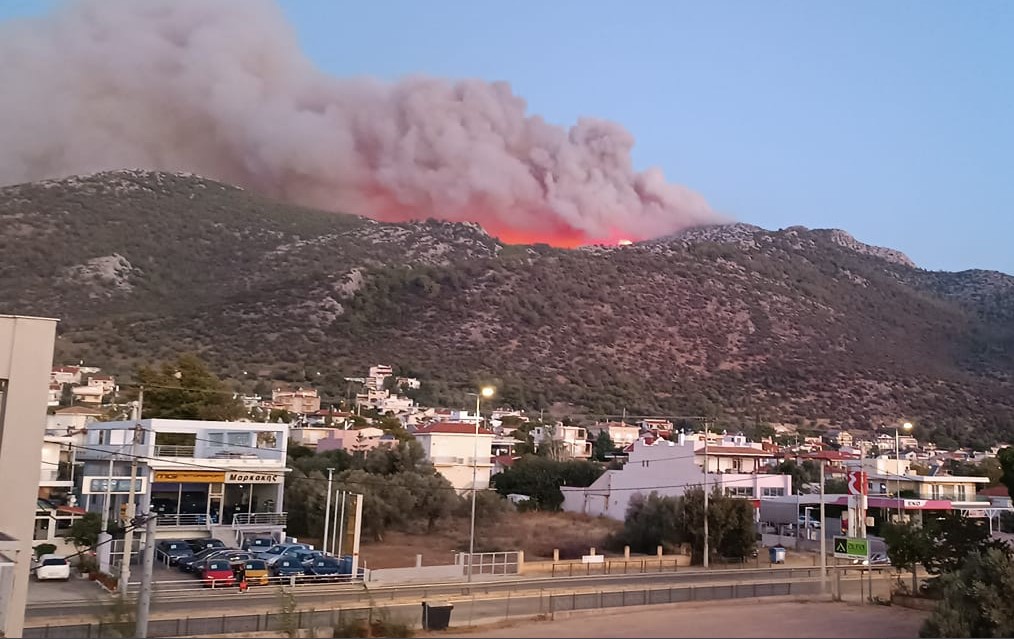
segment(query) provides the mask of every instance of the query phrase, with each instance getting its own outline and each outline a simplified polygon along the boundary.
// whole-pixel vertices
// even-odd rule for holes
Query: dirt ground
[[[561,549],[561,558],[578,558],[594,546],[601,555],[604,541],[608,534],[620,528],[621,523],[603,518],[596,518],[570,513],[529,512],[510,514],[497,523],[477,526],[476,533],[476,552],[524,550],[527,560],[551,559],[554,547]],[[387,532],[383,542],[363,541],[360,555],[369,568],[407,567],[415,565],[416,554],[423,554],[423,565],[435,565],[451,563],[455,552],[467,551],[469,540],[469,520],[462,518],[456,518],[445,522],[430,534],[423,531],[417,533]]]
[[[740,603],[724,602],[645,611],[641,610],[634,614],[622,611],[607,615],[595,614],[563,620],[514,624],[508,627],[471,632],[459,636],[476,637],[551,637],[555,638],[576,637],[635,637],[658,638],[708,637],[862,638],[917,638],[926,613],[896,606],[863,606],[840,603],[816,602]]]

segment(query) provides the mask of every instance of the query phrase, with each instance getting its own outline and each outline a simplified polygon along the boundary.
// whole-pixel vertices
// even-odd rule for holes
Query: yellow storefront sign
[[[223,483],[225,479],[225,472],[213,471],[156,471],[154,477],[154,482],[159,483]]]

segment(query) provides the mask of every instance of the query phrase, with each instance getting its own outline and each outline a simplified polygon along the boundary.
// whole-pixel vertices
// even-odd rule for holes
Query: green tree
[[[830,494],[847,494],[847,483],[845,479],[829,478],[825,480],[825,493]]]
[[[927,530],[911,522],[901,524],[887,523],[882,532],[891,564],[899,570],[910,570],[912,574],[912,587],[911,591],[914,595],[918,591],[917,570],[934,550],[933,541]]]
[[[84,549],[94,547],[98,541],[98,537],[101,531],[101,516],[97,513],[89,512],[84,514],[81,518],[73,522],[68,531],[66,538],[74,545],[76,550],[80,552]]]
[[[189,419],[194,420],[231,421],[245,416],[246,412],[242,404],[234,394],[227,389],[223,382],[212,373],[201,359],[193,354],[182,354],[173,362],[166,362],[160,368],[142,367],[136,373],[137,383],[144,387],[143,418]]]
[[[919,632],[921,637],[1014,637],[1014,608],[1010,603],[1014,598],[1014,566],[1009,553],[997,547],[983,552],[976,552],[969,556],[959,570],[946,574],[941,578],[942,598]]]
[[[622,538],[631,548],[641,552],[653,552],[658,545],[672,552],[681,543],[690,543],[693,563],[701,563],[704,555],[704,493],[701,487],[689,489],[680,497],[663,497],[654,492],[646,497],[640,494],[633,495],[626,514]],[[708,523],[709,555],[742,559],[755,552],[756,538],[752,504],[748,501],[725,496],[716,490],[709,496]]]
[[[615,450],[615,446],[607,430],[602,430],[594,440],[593,459],[604,462]]]
[[[999,451],[997,458],[1001,471],[999,482],[1007,488],[1009,495],[1014,496],[1014,447],[1005,447]]]
[[[541,510],[558,511],[563,501],[563,495],[560,489],[561,485],[583,487],[590,485],[605,471],[600,465],[584,460],[557,461],[549,458],[535,455],[529,455],[521,458],[511,467],[491,478],[492,485],[501,495],[520,494],[529,496],[535,508]]]

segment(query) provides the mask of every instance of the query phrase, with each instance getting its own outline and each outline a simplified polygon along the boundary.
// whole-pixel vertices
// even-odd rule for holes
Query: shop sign
[[[210,471],[156,471],[154,474],[154,482],[159,483],[222,483],[225,479],[226,472]]]
[[[270,472],[257,472],[235,471],[230,471],[226,473],[225,482],[236,484],[271,484],[280,483],[282,479],[280,473]]]

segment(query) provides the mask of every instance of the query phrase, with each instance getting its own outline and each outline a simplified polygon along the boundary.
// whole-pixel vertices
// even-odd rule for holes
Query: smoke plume
[[[72,2],[46,17],[8,22],[0,30],[0,185],[119,168],[142,168],[191,171],[296,203],[392,221],[426,218],[476,222],[508,242],[543,241],[559,245],[651,237],[718,220],[701,197],[683,187],[668,183],[657,168],[636,173],[631,162],[632,136],[618,124],[587,117],[567,130],[526,114],[526,104],[507,84],[414,77],[393,84],[363,79],[339,79],[321,72],[302,54],[294,33],[277,7],[264,0],[85,0]]]

